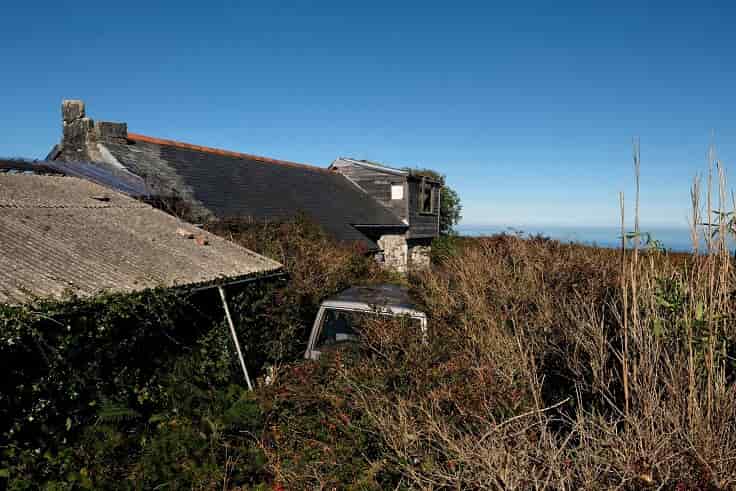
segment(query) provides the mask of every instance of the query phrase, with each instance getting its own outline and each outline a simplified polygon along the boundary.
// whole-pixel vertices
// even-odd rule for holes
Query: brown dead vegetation
[[[317,366],[308,363],[297,368],[308,371],[309,399],[296,385],[306,378],[284,375],[278,385],[263,395],[284,412],[270,415],[277,433],[292,435],[286,440],[269,440],[268,453],[275,477],[289,489],[357,485],[369,488],[452,489],[729,489],[736,485],[736,392],[734,388],[734,334],[733,271],[728,253],[686,258],[657,252],[636,254],[564,244],[539,238],[524,240],[512,235],[462,241],[455,253],[434,269],[411,278],[415,293],[430,316],[429,343],[397,322],[379,322],[368,330],[356,358],[344,353]],[[323,452],[304,452],[310,445],[332,450],[332,460]],[[313,425],[332,425],[334,432],[320,432]]]

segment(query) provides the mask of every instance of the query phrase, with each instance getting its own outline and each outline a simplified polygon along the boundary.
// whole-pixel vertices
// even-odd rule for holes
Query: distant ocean
[[[521,233],[524,237],[538,234],[567,243],[579,243],[601,247],[612,248],[620,248],[621,238],[621,230],[615,227],[582,227],[560,226],[515,226],[493,225],[460,225],[457,230],[461,235],[470,236],[479,236],[503,233]],[[640,231],[650,233],[652,238],[660,242],[665,249],[677,252],[692,252],[692,244],[689,230],[685,228],[647,228],[642,226]],[[701,240],[701,251],[705,248]]]

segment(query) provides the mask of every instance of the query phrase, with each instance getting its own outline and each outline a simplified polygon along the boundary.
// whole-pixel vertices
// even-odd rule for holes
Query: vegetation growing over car
[[[326,244],[317,230],[301,225],[265,226],[253,223],[254,230],[241,233],[235,226],[223,232],[238,240],[257,242],[293,269],[292,286],[250,298],[243,296],[236,323],[243,326],[276,366],[272,384],[251,393],[231,384],[227,338],[215,327],[187,348],[172,345],[181,355],[167,359],[142,405],[110,397],[80,408],[67,431],[64,412],[51,411],[51,437],[42,426],[34,438],[9,437],[0,467],[13,490],[42,485],[59,489],[136,487],[291,489],[604,489],[608,488],[727,489],[736,485],[736,445],[735,336],[734,267],[728,250],[715,244],[709,256],[672,255],[655,248],[635,254],[558,243],[541,237],[528,239],[512,236],[454,240],[432,269],[409,278],[421,309],[430,316],[428,343],[406,325],[379,318],[361,333],[364,341],[315,361],[297,360],[304,345],[303,336],[321,299],[353,283],[388,280],[385,275],[352,251]],[[117,350],[98,329],[113,320],[122,327],[148,318],[147,306],[158,306],[151,298],[139,310],[112,302],[86,323],[88,335],[79,338]],[[58,311],[38,309],[33,313],[4,312],[3,322],[22,333]],[[153,331],[173,320],[177,334],[190,320],[151,317]],[[121,381],[133,381],[144,372],[122,370]],[[53,452],[32,446],[36,442],[52,442]],[[121,349],[133,349],[121,328]],[[101,378],[91,372],[90,388]],[[114,385],[136,396],[129,386]]]

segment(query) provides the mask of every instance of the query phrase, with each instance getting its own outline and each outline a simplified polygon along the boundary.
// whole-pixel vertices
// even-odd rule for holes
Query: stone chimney
[[[61,156],[63,160],[72,161],[89,161],[93,160],[90,154],[90,147],[96,147],[96,140],[94,132],[94,122],[90,119],[86,117],[84,102],[79,100],[63,100],[62,105],[63,135],[61,145]]]
[[[99,144],[104,143],[125,143],[127,138],[127,123],[96,122],[86,116],[84,101],[79,100],[63,100],[62,108],[63,135],[58,159],[69,161],[103,161]]]

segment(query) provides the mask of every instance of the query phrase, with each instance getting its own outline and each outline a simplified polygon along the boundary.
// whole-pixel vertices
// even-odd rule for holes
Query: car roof
[[[327,306],[348,308],[352,307],[365,309],[374,306],[388,307],[393,310],[406,311],[414,311],[419,313],[416,306],[410,298],[408,288],[402,286],[389,284],[380,284],[382,285],[364,286],[353,286],[323,301],[323,305]]]

